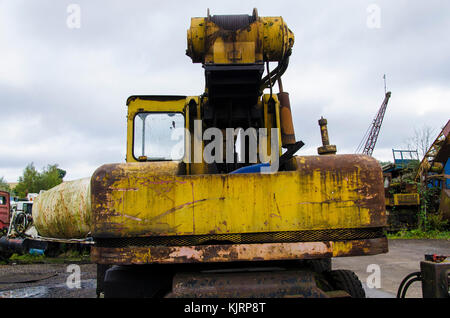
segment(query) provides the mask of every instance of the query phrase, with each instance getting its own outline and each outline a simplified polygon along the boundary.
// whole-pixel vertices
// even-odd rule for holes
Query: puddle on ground
[[[23,288],[5,291],[0,291],[0,298],[45,298],[49,294],[50,290],[55,289],[63,289],[70,290],[65,283],[61,283],[59,284],[55,284],[48,286],[39,286]],[[395,298],[395,295],[389,293],[381,290],[367,288],[366,284],[363,284],[363,288],[365,289],[367,298]],[[96,279],[91,279],[87,280],[81,280],[81,289],[96,289]]]
[[[44,286],[37,286],[35,287],[30,287],[24,288],[5,291],[0,292],[0,298],[30,298],[41,297],[48,293],[48,287]]]
[[[59,289],[64,288],[62,289],[70,290],[64,282],[60,284],[55,284],[47,286],[38,286],[22,288],[4,291],[0,291],[0,298],[45,298],[49,294],[50,290],[55,289]],[[81,289],[96,289],[96,279],[90,279],[88,280],[81,280]]]

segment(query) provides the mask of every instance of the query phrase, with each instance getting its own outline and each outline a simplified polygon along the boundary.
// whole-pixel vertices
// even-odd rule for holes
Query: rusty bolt
[[[336,154],[336,146],[334,145],[330,145],[327,127],[327,121],[325,118],[321,117],[318,122],[320,127],[321,133],[322,143],[322,147],[318,147],[318,155]]]

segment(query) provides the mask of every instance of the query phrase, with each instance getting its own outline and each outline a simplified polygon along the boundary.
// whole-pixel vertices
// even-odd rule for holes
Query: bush
[[[449,221],[447,220],[443,220],[442,216],[437,214],[431,214],[433,215],[428,215],[426,225],[427,230],[445,231],[445,230],[449,228]]]
[[[434,230],[428,231],[422,231],[417,229],[415,230],[411,230],[409,231],[403,230],[396,233],[391,234],[387,234],[388,239],[441,239],[450,240],[450,231],[438,231]]]

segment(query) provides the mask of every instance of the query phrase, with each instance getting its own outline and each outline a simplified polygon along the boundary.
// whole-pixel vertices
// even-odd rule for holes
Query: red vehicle
[[[0,233],[2,234],[6,234],[10,221],[10,197],[9,193],[4,191],[0,191]]]

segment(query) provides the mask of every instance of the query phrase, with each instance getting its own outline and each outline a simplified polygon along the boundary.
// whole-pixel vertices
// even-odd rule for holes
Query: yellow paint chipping
[[[347,156],[324,159],[320,157],[313,156],[300,158],[298,162],[304,162],[303,166],[299,164],[295,170],[270,174],[190,175],[174,175],[177,166],[166,167],[161,163],[134,163],[111,165],[104,169],[100,168],[93,178],[95,189],[93,196],[95,211],[94,234],[104,236],[124,236],[191,235],[237,233],[245,233],[374,227],[381,227],[385,225],[384,198],[377,190],[382,187],[381,175],[379,181],[376,173],[371,185],[364,180],[362,171],[368,168],[358,165],[346,165]],[[320,165],[323,160],[334,163],[328,169],[325,164],[321,170],[309,167],[313,163]]]
[[[388,252],[386,237],[377,239],[355,240],[344,242],[307,242],[285,243],[242,244],[224,245],[178,246],[156,246],[119,248],[93,247],[91,254],[92,261],[101,264],[146,264],[157,263],[161,264],[182,263],[206,263],[240,261],[254,261],[287,260],[324,258],[348,256],[371,255]]]

